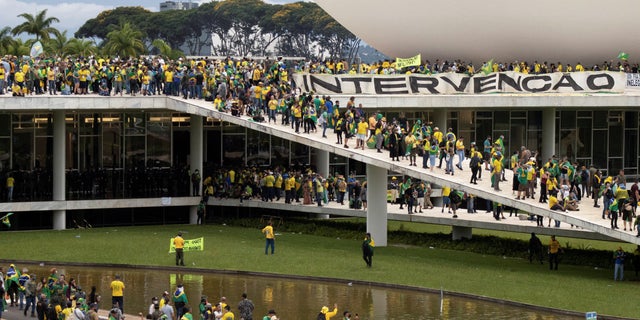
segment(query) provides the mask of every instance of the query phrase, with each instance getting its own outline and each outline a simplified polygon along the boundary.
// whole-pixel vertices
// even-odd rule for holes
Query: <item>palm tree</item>
[[[17,16],[24,18],[26,21],[12,29],[13,36],[24,33],[35,35],[35,40],[38,41],[41,39],[48,40],[50,34],[54,33],[57,29],[50,26],[54,23],[59,22],[59,19],[55,17],[46,17],[47,9],[45,9],[37,13],[35,17],[32,15],[27,13],[23,13]]]
[[[69,42],[70,42],[67,36],[67,31],[60,33],[57,29],[54,33],[55,37],[46,42],[45,45],[46,51],[50,53],[55,55],[64,56],[67,52]]]
[[[12,36],[11,35],[11,29],[10,27],[6,27],[0,30],[0,52],[5,53],[7,52],[10,47],[14,44],[14,40]]]
[[[105,54],[115,55],[119,55],[122,57],[136,57],[145,51],[145,47],[142,40],[143,34],[140,30],[135,29],[130,23],[126,22],[108,33],[104,47]]]
[[[22,39],[15,39],[12,43],[7,49],[6,53],[17,57],[28,56],[30,53],[31,44],[23,42]]]
[[[71,38],[73,39],[69,40],[66,46],[66,51],[65,53],[70,55],[88,57],[86,56],[95,55],[98,51],[98,49],[93,41],[85,39]]]
[[[170,58],[175,60],[184,55],[183,52],[177,49],[172,49],[169,44],[167,44],[164,40],[160,39],[157,39],[153,40],[152,45],[154,47],[158,50],[160,55]]]

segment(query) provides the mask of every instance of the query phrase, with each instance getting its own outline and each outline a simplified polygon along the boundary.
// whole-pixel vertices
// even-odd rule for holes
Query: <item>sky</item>
[[[159,4],[166,0],[0,0],[0,29],[7,26],[13,28],[25,20],[16,16],[25,12],[34,15],[47,8],[47,17],[57,17],[61,22],[51,25],[61,31],[67,30],[68,37],[72,37],[75,32],[88,20],[95,17],[101,12],[105,10],[113,9],[119,6],[141,6],[151,11],[159,11]],[[278,4],[296,2],[293,0],[268,0],[267,3]],[[209,2],[201,0],[193,0],[193,2]]]

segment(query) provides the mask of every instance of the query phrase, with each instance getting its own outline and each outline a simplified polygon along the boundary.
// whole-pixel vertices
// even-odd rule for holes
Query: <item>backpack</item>
[[[325,314],[321,313],[319,313],[317,317],[317,320],[326,320],[326,318]]]
[[[462,200],[460,196],[457,192],[456,190],[451,190],[449,197],[452,203],[456,204],[461,202],[461,200]]]

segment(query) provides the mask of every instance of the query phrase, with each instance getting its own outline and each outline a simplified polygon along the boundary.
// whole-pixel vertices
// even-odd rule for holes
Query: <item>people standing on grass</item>
[[[184,266],[184,246],[185,242],[182,236],[182,232],[178,232],[177,236],[173,239],[173,242],[175,249],[176,266]]]
[[[265,255],[267,255],[270,247],[271,249],[271,254],[274,254],[275,242],[275,236],[273,227],[271,221],[269,221],[266,226],[262,229],[262,232],[265,236],[266,243],[265,246]]]
[[[543,248],[541,240],[537,237],[535,233],[531,233],[531,237],[529,241],[529,260],[531,264],[532,263],[535,256],[536,260],[539,260],[540,264],[543,264],[543,254],[542,252]]]
[[[614,281],[618,281],[616,280],[622,281],[624,277],[624,266],[626,254],[620,245],[616,251],[615,251],[613,255],[614,265]]]
[[[558,256],[562,249],[560,243],[555,239],[557,238],[553,235],[552,234],[548,249],[549,261],[549,266],[550,270],[558,270]]]
[[[364,239],[362,244],[362,248],[363,258],[367,266],[367,267],[371,268],[372,266],[372,259],[374,252],[375,242],[372,238],[370,233],[366,233],[366,235]]]

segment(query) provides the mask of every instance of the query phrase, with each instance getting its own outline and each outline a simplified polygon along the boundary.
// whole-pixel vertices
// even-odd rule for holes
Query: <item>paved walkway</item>
[[[623,223],[619,217],[618,225],[621,229],[611,230],[609,219],[602,219],[602,208],[594,208],[592,199],[585,197],[580,205],[580,211],[559,212],[549,210],[548,204],[540,203],[535,199],[516,200],[511,190],[512,172],[507,170],[506,176],[507,182],[501,182],[501,191],[495,191],[491,188],[489,172],[483,169],[481,181],[476,185],[469,184],[471,173],[466,159],[462,166],[464,170],[455,170],[454,175],[446,175],[443,169],[436,169],[432,172],[420,167],[409,166],[409,160],[403,160],[396,162],[391,161],[387,151],[378,154],[375,149],[355,149],[356,139],[350,139],[348,149],[336,144],[336,139],[333,130],[327,129],[327,138],[323,138],[321,128],[315,133],[304,134],[301,127],[299,135],[289,126],[281,125],[281,116],[277,115],[278,123],[255,123],[247,116],[234,117],[227,113],[223,113],[213,110],[209,102],[197,100],[180,100],[209,110],[208,115],[238,124],[247,127],[256,128],[267,133],[272,132],[295,141],[296,137],[304,138],[313,147],[320,146],[324,149],[336,150],[342,154],[347,152],[350,157],[357,160],[367,158],[368,163],[372,162],[385,164],[391,173],[400,172],[417,178],[426,177],[422,180],[435,182],[440,181],[465,188],[471,192],[489,197],[495,198],[503,204],[520,208],[521,212],[541,212],[546,217],[556,217],[563,221],[569,221],[609,237],[632,243],[640,244],[640,238],[635,238],[636,232],[631,230],[623,231]],[[497,222],[490,214],[469,214],[461,213],[458,219],[482,222]],[[521,225],[535,223],[530,221],[511,218],[498,222],[504,224]],[[445,215],[438,210],[423,210],[423,215]],[[388,212],[401,214],[398,206],[391,206]],[[570,224],[562,223],[561,228],[571,228]],[[545,228],[548,224],[548,218],[544,218]],[[421,165],[422,159],[418,158],[417,163]],[[458,162],[457,155],[453,164]],[[507,210],[505,217],[509,214]]]

